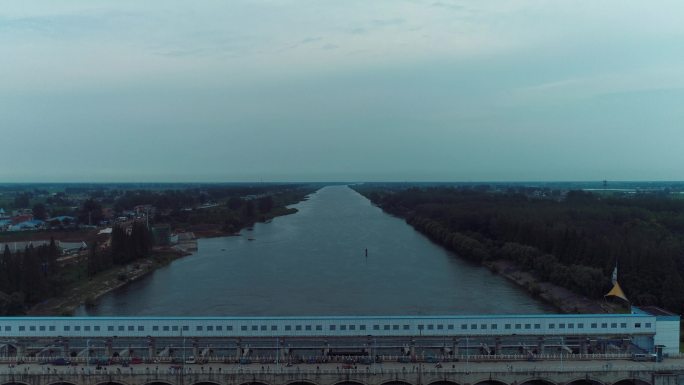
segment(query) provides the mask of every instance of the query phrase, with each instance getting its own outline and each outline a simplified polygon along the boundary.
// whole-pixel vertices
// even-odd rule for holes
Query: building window
[[[622,328],[626,328],[627,326],[627,324],[625,323],[621,323],[620,326]]]
[[[323,330],[322,325],[316,325],[316,329],[317,331],[321,331]],[[276,330],[274,325],[272,330]]]
[[[228,325],[226,328],[226,330],[231,331],[233,330],[233,326],[232,325]]]
[[[80,331],[80,326],[74,326],[74,331]]]
[[[118,326],[118,331],[125,331],[125,327],[123,326]]]
[[[189,326],[186,325],[182,327],[182,330],[185,331],[189,331]]]
[[[152,329],[154,331],[158,331],[159,330],[159,326],[153,326]]]
[[[617,323],[611,323],[611,328],[617,328]]]
[[[578,327],[579,329],[583,329],[584,328],[584,324],[582,323],[578,323]]]
[[[525,324],[525,329],[531,329],[531,324]]]
[[[329,325],[329,330],[333,331],[336,330],[336,325]]]
[[[462,324],[461,326],[461,330],[467,330],[467,326],[466,324]]]
[[[362,330],[366,330],[366,325],[360,325],[359,329]]]
[[[203,326],[196,326],[196,331],[203,331]],[[168,330],[167,328],[169,327],[167,326],[165,326],[165,330]]]
[[[356,325],[349,325],[349,330],[356,330]]]
[[[425,329],[424,328],[424,325],[418,325],[418,329],[421,330]]]
[[[515,324],[515,329],[521,329],[521,324]]]
[[[221,325],[217,325],[215,328],[216,331],[221,331],[223,330],[223,326]]]
[[[555,324],[551,323],[553,324],[549,324],[548,327],[550,329],[555,329]]]
[[[179,331],[179,326],[172,326],[172,331]]]
[[[408,330],[410,329],[409,325],[403,325],[403,330]],[[453,325],[448,325],[451,326],[452,330],[453,329]]]
[[[277,325],[272,325],[271,327],[271,331],[277,331]]]
[[[534,324],[534,329],[540,329],[541,327],[541,325],[539,324]]]
[[[135,329],[135,327],[131,325],[128,326],[128,331],[134,331]]]
[[[645,327],[648,328],[652,327],[651,326],[651,323],[645,323]]]
[[[340,325],[340,330],[346,330],[347,326],[345,325]]]
[[[84,326],[84,331],[90,331],[90,326]],[[41,330],[44,330],[44,326],[43,329]]]
[[[428,325],[427,326],[428,330],[432,330],[434,329],[434,325],[430,324]]]
[[[114,331],[114,326],[108,326],[107,329],[109,331]]]
[[[35,326],[31,326],[29,327],[30,331],[35,331],[36,329],[36,327]]]
[[[241,331],[247,331],[248,329],[248,327],[246,325],[242,325],[241,327]],[[291,326],[286,326],[286,330],[290,330],[288,328]]]
[[[70,326],[65,326],[64,325],[63,330],[68,332],[69,330],[70,332]],[[20,327],[20,331],[21,329],[23,327]]]
[[[93,329],[94,327],[94,331],[98,331],[99,333],[100,329],[100,326],[94,326]],[[52,331],[54,331],[53,327],[54,329],[54,327],[51,326],[50,329]]]
[[[574,323],[569,323],[568,326],[569,329],[574,329]]]
[[[471,330],[473,330],[477,329],[477,325],[475,324],[471,324],[470,327]]]
[[[505,324],[505,329],[511,329],[511,324]]]
[[[597,323],[591,323],[591,327],[592,329],[596,329],[597,327]]]
[[[144,326],[138,326],[138,331],[144,331]]]
[[[163,326],[163,331],[169,331],[170,329],[171,328],[167,325],[168,326]],[[198,327],[197,331],[198,330],[202,330],[201,327]]]
[[[559,325],[559,329],[565,329],[565,323],[560,323]]]
[[[19,326],[19,331],[25,331],[25,326]],[[65,330],[68,330],[68,326],[67,327],[66,325]]]
[[[49,331],[55,331],[56,329],[56,327],[54,326],[49,326]],[[9,327],[4,328],[7,330],[9,330]],[[100,327],[95,327],[98,328],[98,329],[95,330],[99,331],[99,328]]]
[[[213,327],[212,325],[208,325],[207,327],[207,331],[213,331]]]
[[[5,326],[5,331],[11,331],[11,326]],[[66,328],[65,330],[67,330]]]
[[[601,328],[605,328],[604,329],[608,327],[608,324],[606,323],[602,323],[601,326]]]
[[[373,330],[380,330],[380,326],[378,325],[374,325],[373,328]]]
[[[45,331],[46,329],[46,327],[44,326],[40,326],[39,329],[41,331]]]
[[[498,325],[496,324],[491,324],[491,329],[494,330],[498,329]]]
[[[296,325],[295,328],[296,331],[300,331],[302,330],[302,326],[300,325]]]
[[[251,330],[254,331],[258,331],[258,325],[252,325]],[[299,328],[298,330],[300,330]]]
[[[310,325],[306,325],[305,328],[305,330],[309,331],[312,330],[312,326]],[[351,330],[351,327],[350,328]]]

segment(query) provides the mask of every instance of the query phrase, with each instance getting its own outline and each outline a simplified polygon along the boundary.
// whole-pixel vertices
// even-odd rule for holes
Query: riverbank
[[[110,292],[142,278],[159,268],[167,265],[173,261],[189,254],[178,250],[166,248],[155,250],[150,257],[144,258],[128,265],[115,267],[99,273],[88,279],[81,281],[66,288],[62,295],[51,298],[34,306],[27,311],[27,315],[40,316],[48,316],[52,315],[69,316],[80,306],[85,304],[87,306],[94,304],[100,297]]]
[[[151,256],[124,266],[117,266],[97,274],[86,280],[80,280],[66,288],[62,294],[35,305],[25,312],[29,315],[47,316],[52,315],[73,315],[74,311],[82,305],[88,306],[96,304],[99,298],[130,283],[138,280],[179,258],[193,254],[197,249],[196,240],[200,238],[209,238],[240,235],[239,233],[226,231],[222,226],[213,224],[198,224],[183,228],[184,233],[191,235],[190,239],[179,240],[178,245],[156,249]],[[240,231],[251,227],[258,222],[268,222],[276,217],[297,213],[297,209],[285,206],[278,206],[266,213],[262,213],[252,221],[243,225]],[[297,196],[299,200],[295,202],[288,200],[287,206],[306,200],[310,192]]]
[[[525,271],[510,261],[504,260],[485,261],[483,265],[487,267],[493,272],[502,276],[524,289],[533,296],[540,299],[553,306],[563,313],[581,313],[590,314],[613,313],[620,312],[619,308],[604,301],[596,301],[580,295],[550,282],[541,281],[529,272]]]

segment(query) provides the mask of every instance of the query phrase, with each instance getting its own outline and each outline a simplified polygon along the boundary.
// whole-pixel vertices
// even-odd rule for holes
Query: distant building
[[[16,231],[37,230],[45,227],[45,222],[41,220],[30,220],[21,222],[9,226],[8,231]]]

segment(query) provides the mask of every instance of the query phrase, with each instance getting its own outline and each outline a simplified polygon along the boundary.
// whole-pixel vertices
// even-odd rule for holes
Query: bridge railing
[[[236,356],[223,356],[195,357],[195,363],[212,364],[274,364],[278,363],[311,364],[337,363],[344,364],[367,364],[371,361],[378,362],[395,362],[409,364],[413,363],[462,362],[482,362],[563,360],[572,361],[595,360],[622,360],[631,358],[631,354],[625,353],[613,353],[609,354],[562,354],[539,354],[535,355],[523,354],[436,356],[420,356],[416,357],[385,355],[375,357],[363,356],[303,356],[280,358],[269,356],[242,357]],[[45,357],[28,357],[18,358],[14,356],[0,357],[0,363],[37,363],[44,364],[54,362],[54,360],[62,358],[73,363],[83,364],[93,360],[106,358],[93,356],[63,357],[59,356]],[[141,359],[146,364],[182,364],[183,359],[179,357],[155,357]],[[112,364],[119,364],[131,361],[132,357],[116,357],[107,360]],[[683,356],[680,354],[668,356],[674,358]]]
[[[319,376],[323,375],[336,376],[373,376],[377,375],[402,376],[411,374],[434,375],[438,376],[449,375],[468,375],[474,373],[509,374],[526,374],[532,376],[537,376],[547,373],[572,373],[595,374],[613,372],[627,372],[634,376],[640,373],[667,372],[674,372],[684,373],[684,365],[645,365],[623,365],[616,367],[608,365],[596,368],[574,365],[534,367],[517,367],[510,365],[495,367],[470,367],[462,366],[454,368],[438,368],[416,365],[399,368],[368,367],[345,369],[340,368],[330,369],[307,369],[282,367],[276,368],[208,368],[203,369],[188,367],[183,370],[173,369],[156,370],[152,368],[118,368],[105,371],[82,367],[68,367],[55,369],[27,367],[23,368],[0,368],[0,376],[85,376],[89,377],[106,376],[142,376],[150,378],[159,378],[173,376],[200,376],[204,378],[220,378],[224,376],[245,376],[249,377],[281,375],[292,376]]]

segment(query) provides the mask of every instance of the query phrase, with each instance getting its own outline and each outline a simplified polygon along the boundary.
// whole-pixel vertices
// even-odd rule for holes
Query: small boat
[[[252,237],[250,237],[249,236],[248,241],[253,241],[256,239]]]

